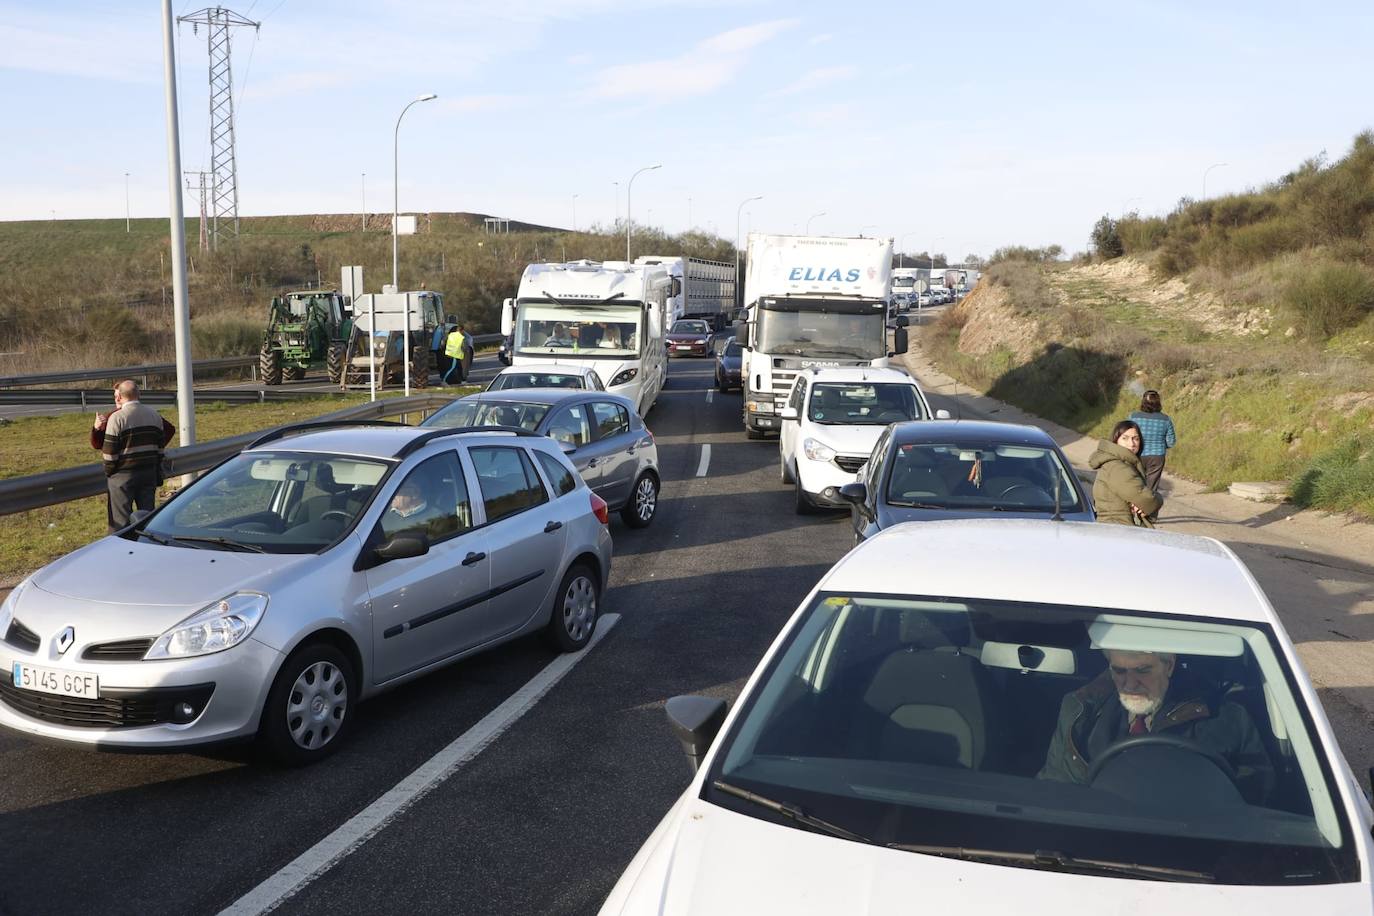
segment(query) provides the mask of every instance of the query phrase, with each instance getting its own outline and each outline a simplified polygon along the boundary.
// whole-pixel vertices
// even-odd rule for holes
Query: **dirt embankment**
[[[1146,264],[1133,258],[1118,258],[1107,262],[1068,268],[1062,272],[1062,282],[1084,281],[1099,284],[1106,293],[1117,298],[1147,305],[1164,316],[1195,323],[1210,333],[1246,336],[1251,334],[1268,335],[1274,317],[1270,309],[1264,308],[1237,309],[1228,306],[1217,296],[1209,292],[1193,290],[1179,276],[1161,280]]]
[[[983,282],[953,308],[964,318],[963,329],[959,337],[958,349],[962,354],[975,357],[986,356],[1001,348],[1011,351],[1020,362],[1030,359],[1040,346],[1038,328],[1034,321],[1018,314],[1014,309],[1007,288]]]

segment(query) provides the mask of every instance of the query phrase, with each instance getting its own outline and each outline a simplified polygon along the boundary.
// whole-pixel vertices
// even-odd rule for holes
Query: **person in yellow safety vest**
[[[467,368],[464,364],[464,360],[467,337],[461,325],[450,331],[447,339],[444,352],[449,361],[448,368],[443,378],[445,384],[454,384],[452,376],[456,368],[458,373],[457,383],[461,384],[467,374]]]

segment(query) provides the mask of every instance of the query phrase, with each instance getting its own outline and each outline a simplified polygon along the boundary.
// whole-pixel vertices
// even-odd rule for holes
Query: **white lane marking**
[[[705,400],[708,404],[712,403],[715,389],[708,388],[706,391]]]
[[[698,477],[705,477],[709,467],[711,451],[710,443],[702,445],[702,450],[699,464],[696,475]]]
[[[599,621],[592,638],[582,652],[559,655],[515,693],[383,795],[283,868],[221,912],[221,916],[240,916],[270,912],[293,896],[387,826],[390,822],[480,753],[552,689],[618,622],[620,614],[606,614]]]

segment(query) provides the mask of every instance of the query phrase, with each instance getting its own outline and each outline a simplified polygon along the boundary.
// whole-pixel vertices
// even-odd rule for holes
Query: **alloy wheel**
[[[635,513],[641,522],[647,524],[653,517],[656,510],[657,496],[657,489],[651,477],[647,476],[642,477],[636,489],[635,496]]]

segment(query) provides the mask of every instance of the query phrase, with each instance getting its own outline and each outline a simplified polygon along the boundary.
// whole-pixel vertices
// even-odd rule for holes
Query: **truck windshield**
[[[864,361],[880,358],[886,354],[885,309],[875,309],[872,313],[801,311],[783,311],[759,309],[757,326],[757,350],[772,355],[791,355],[811,357],[848,358]]]
[[[619,302],[614,305],[577,305],[561,306],[548,302],[521,301],[515,331],[515,350],[519,353],[565,356],[610,357],[634,357],[639,356],[641,309],[640,304]]]
[[[914,287],[915,281],[915,277],[894,277],[891,282],[893,289],[910,289]]]

